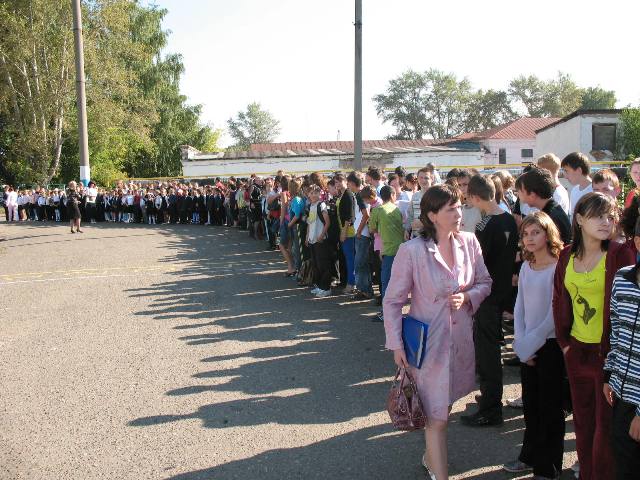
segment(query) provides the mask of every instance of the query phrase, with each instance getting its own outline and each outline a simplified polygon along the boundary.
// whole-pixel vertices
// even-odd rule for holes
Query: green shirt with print
[[[381,254],[384,256],[395,256],[401,244],[404,240],[404,232],[402,215],[398,207],[391,202],[387,202],[371,210],[369,222],[369,228],[375,230],[381,235],[383,246]]]

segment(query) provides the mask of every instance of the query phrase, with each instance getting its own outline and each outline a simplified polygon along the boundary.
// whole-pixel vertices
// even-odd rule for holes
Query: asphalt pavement
[[[251,240],[246,233],[223,227],[180,225],[86,225],[82,234],[70,234],[68,227],[57,224],[0,224],[0,329],[0,479],[260,479],[423,479],[420,459],[425,445],[421,433],[394,432],[384,408],[394,368],[391,354],[385,350],[383,325],[373,321],[377,308],[368,302],[351,302],[345,294],[317,299],[284,275],[286,268],[277,252],[265,251],[266,243]],[[526,478],[501,472],[500,465],[517,457],[523,434],[522,411],[505,408],[505,424],[498,428],[473,429],[459,424],[460,413],[472,410],[473,394],[455,404],[449,430],[450,474],[453,479],[493,479]],[[505,367],[505,398],[519,396],[518,368]],[[564,466],[568,467],[575,461],[575,441],[569,421]]]

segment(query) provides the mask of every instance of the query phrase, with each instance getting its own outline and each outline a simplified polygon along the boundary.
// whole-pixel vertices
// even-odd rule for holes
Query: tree
[[[465,114],[471,91],[471,85],[467,78],[458,81],[456,75],[451,73],[447,74],[435,69],[431,69],[425,73],[430,88],[427,97],[427,131],[432,138],[449,138],[464,132]]]
[[[607,91],[598,86],[599,87],[590,87],[583,90],[582,101],[580,109],[587,110],[610,109],[614,109],[617,101],[615,91]]]
[[[235,119],[231,117],[227,122],[230,135],[236,142],[234,147],[244,149],[248,149],[251,144],[260,143],[272,143],[280,132],[279,121],[274,118],[270,112],[262,109],[260,103],[254,102],[247,106],[246,111],[239,111]]]
[[[378,116],[385,122],[391,122],[397,132],[391,137],[401,139],[420,139],[428,135],[434,138],[448,138],[462,132],[465,124],[465,112],[471,89],[470,83],[466,78],[459,81],[454,74],[447,74],[434,68],[422,73],[409,70],[399,77],[391,80],[385,93],[373,97]]]
[[[622,129],[622,151],[623,155],[630,159],[640,157],[640,108],[625,108],[622,112],[620,117]]]
[[[568,74],[558,72],[557,78],[546,82],[544,93],[545,91],[543,106],[543,116],[556,117],[563,117],[579,109],[582,102],[583,90],[578,87]]]
[[[132,176],[180,175],[181,171],[179,145],[189,143],[196,147],[214,148],[218,134],[200,122],[201,106],[188,104],[179,89],[179,81],[184,69],[180,55],[163,54],[169,33],[162,30],[162,21],[167,11],[153,6],[147,7],[134,0],[93,0],[83,3],[89,145],[93,177],[103,183],[115,177]],[[70,2],[55,0],[8,0],[0,4],[0,118],[5,124],[0,137],[1,161],[0,176],[16,181],[45,183],[53,177],[60,181],[76,178],[78,171],[78,140],[74,86],[73,38]]]
[[[568,74],[558,72],[557,78],[545,81],[540,79],[536,75],[520,76],[512,80],[509,85],[509,95],[516,106],[524,107],[524,114],[531,117],[562,117],[579,109],[582,101],[583,90],[578,87]]]
[[[518,117],[512,108],[508,93],[503,91],[490,90],[485,91],[479,90],[472,94],[467,105],[465,117],[465,131],[472,132],[487,130],[514,120]]]
[[[420,73],[409,70],[397,78],[391,80],[385,94],[379,94],[373,97],[378,116],[385,122],[391,122],[397,132],[393,135],[393,139],[422,139],[427,133],[427,119],[426,114],[427,106],[428,83],[425,75]]]
[[[71,11],[69,2],[58,2],[50,0],[33,0],[29,1],[10,0],[0,3],[0,110],[10,122],[8,126],[12,139],[5,151],[6,163],[12,171],[7,173],[8,178],[13,177],[22,181],[45,181],[51,178],[57,169],[60,161],[65,121],[73,96],[73,39],[71,29]]]
[[[526,76],[522,75],[510,81],[508,92],[513,102],[521,104],[525,109],[525,114],[531,117],[537,117],[544,116],[545,111],[544,108],[546,84],[535,75]]]

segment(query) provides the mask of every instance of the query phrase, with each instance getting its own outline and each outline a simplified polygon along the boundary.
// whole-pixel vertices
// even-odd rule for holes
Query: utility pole
[[[355,73],[354,96],[354,170],[362,170],[362,0],[355,0]]]
[[[90,170],[88,144],[86,102],[83,41],[81,7],[81,0],[71,0],[73,12],[73,22],[76,75],[76,90],[78,117],[79,139],[80,169],[80,180],[86,187],[90,179]]]

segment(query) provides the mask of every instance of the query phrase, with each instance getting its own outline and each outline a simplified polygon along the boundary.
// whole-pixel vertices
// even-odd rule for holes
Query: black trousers
[[[371,265],[372,279],[373,283],[377,285],[379,290],[380,294],[382,293],[381,270],[382,266],[382,261],[381,257],[379,253],[373,250],[373,241],[372,243],[372,248],[370,256],[371,261]]]
[[[341,288],[345,288],[347,284],[347,280],[348,276],[347,271],[347,265],[345,256],[340,244],[337,251],[338,267],[339,278],[340,282],[339,287]]]
[[[545,477],[555,478],[556,472],[561,472],[564,449],[565,421],[563,406],[564,358],[556,339],[549,339],[536,353],[535,366],[521,365],[521,377],[523,406],[525,425],[525,432],[519,460],[533,467],[533,474]]]
[[[96,220],[96,205],[95,203],[87,202],[86,207],[85,206],[86,212],[87,220],[91,221],[92,220]]]
[[[333,250],[333,244],[326,240],[324,241],[310,244],[312,257],[313,273],[313,281],[321,290],[330,290],[332,281],[336,276],[335,253]]]
[[[637,442],[629,436],[630,425],[635,415],[636,406],[620,399],[616,399],[613,409],[612,436],[612,446],[616,469],[616,480],[631,480],[639,478],[640,474],[640,442]]]
[[[489,415],[502,413],[503,374],[502,374],[501,351],[502,328],[501,313],[499,307],[489,301],[484,301],[474,315],[474,338],[476,362],[476,370],[479,378],[481,397],[478,410]]]

